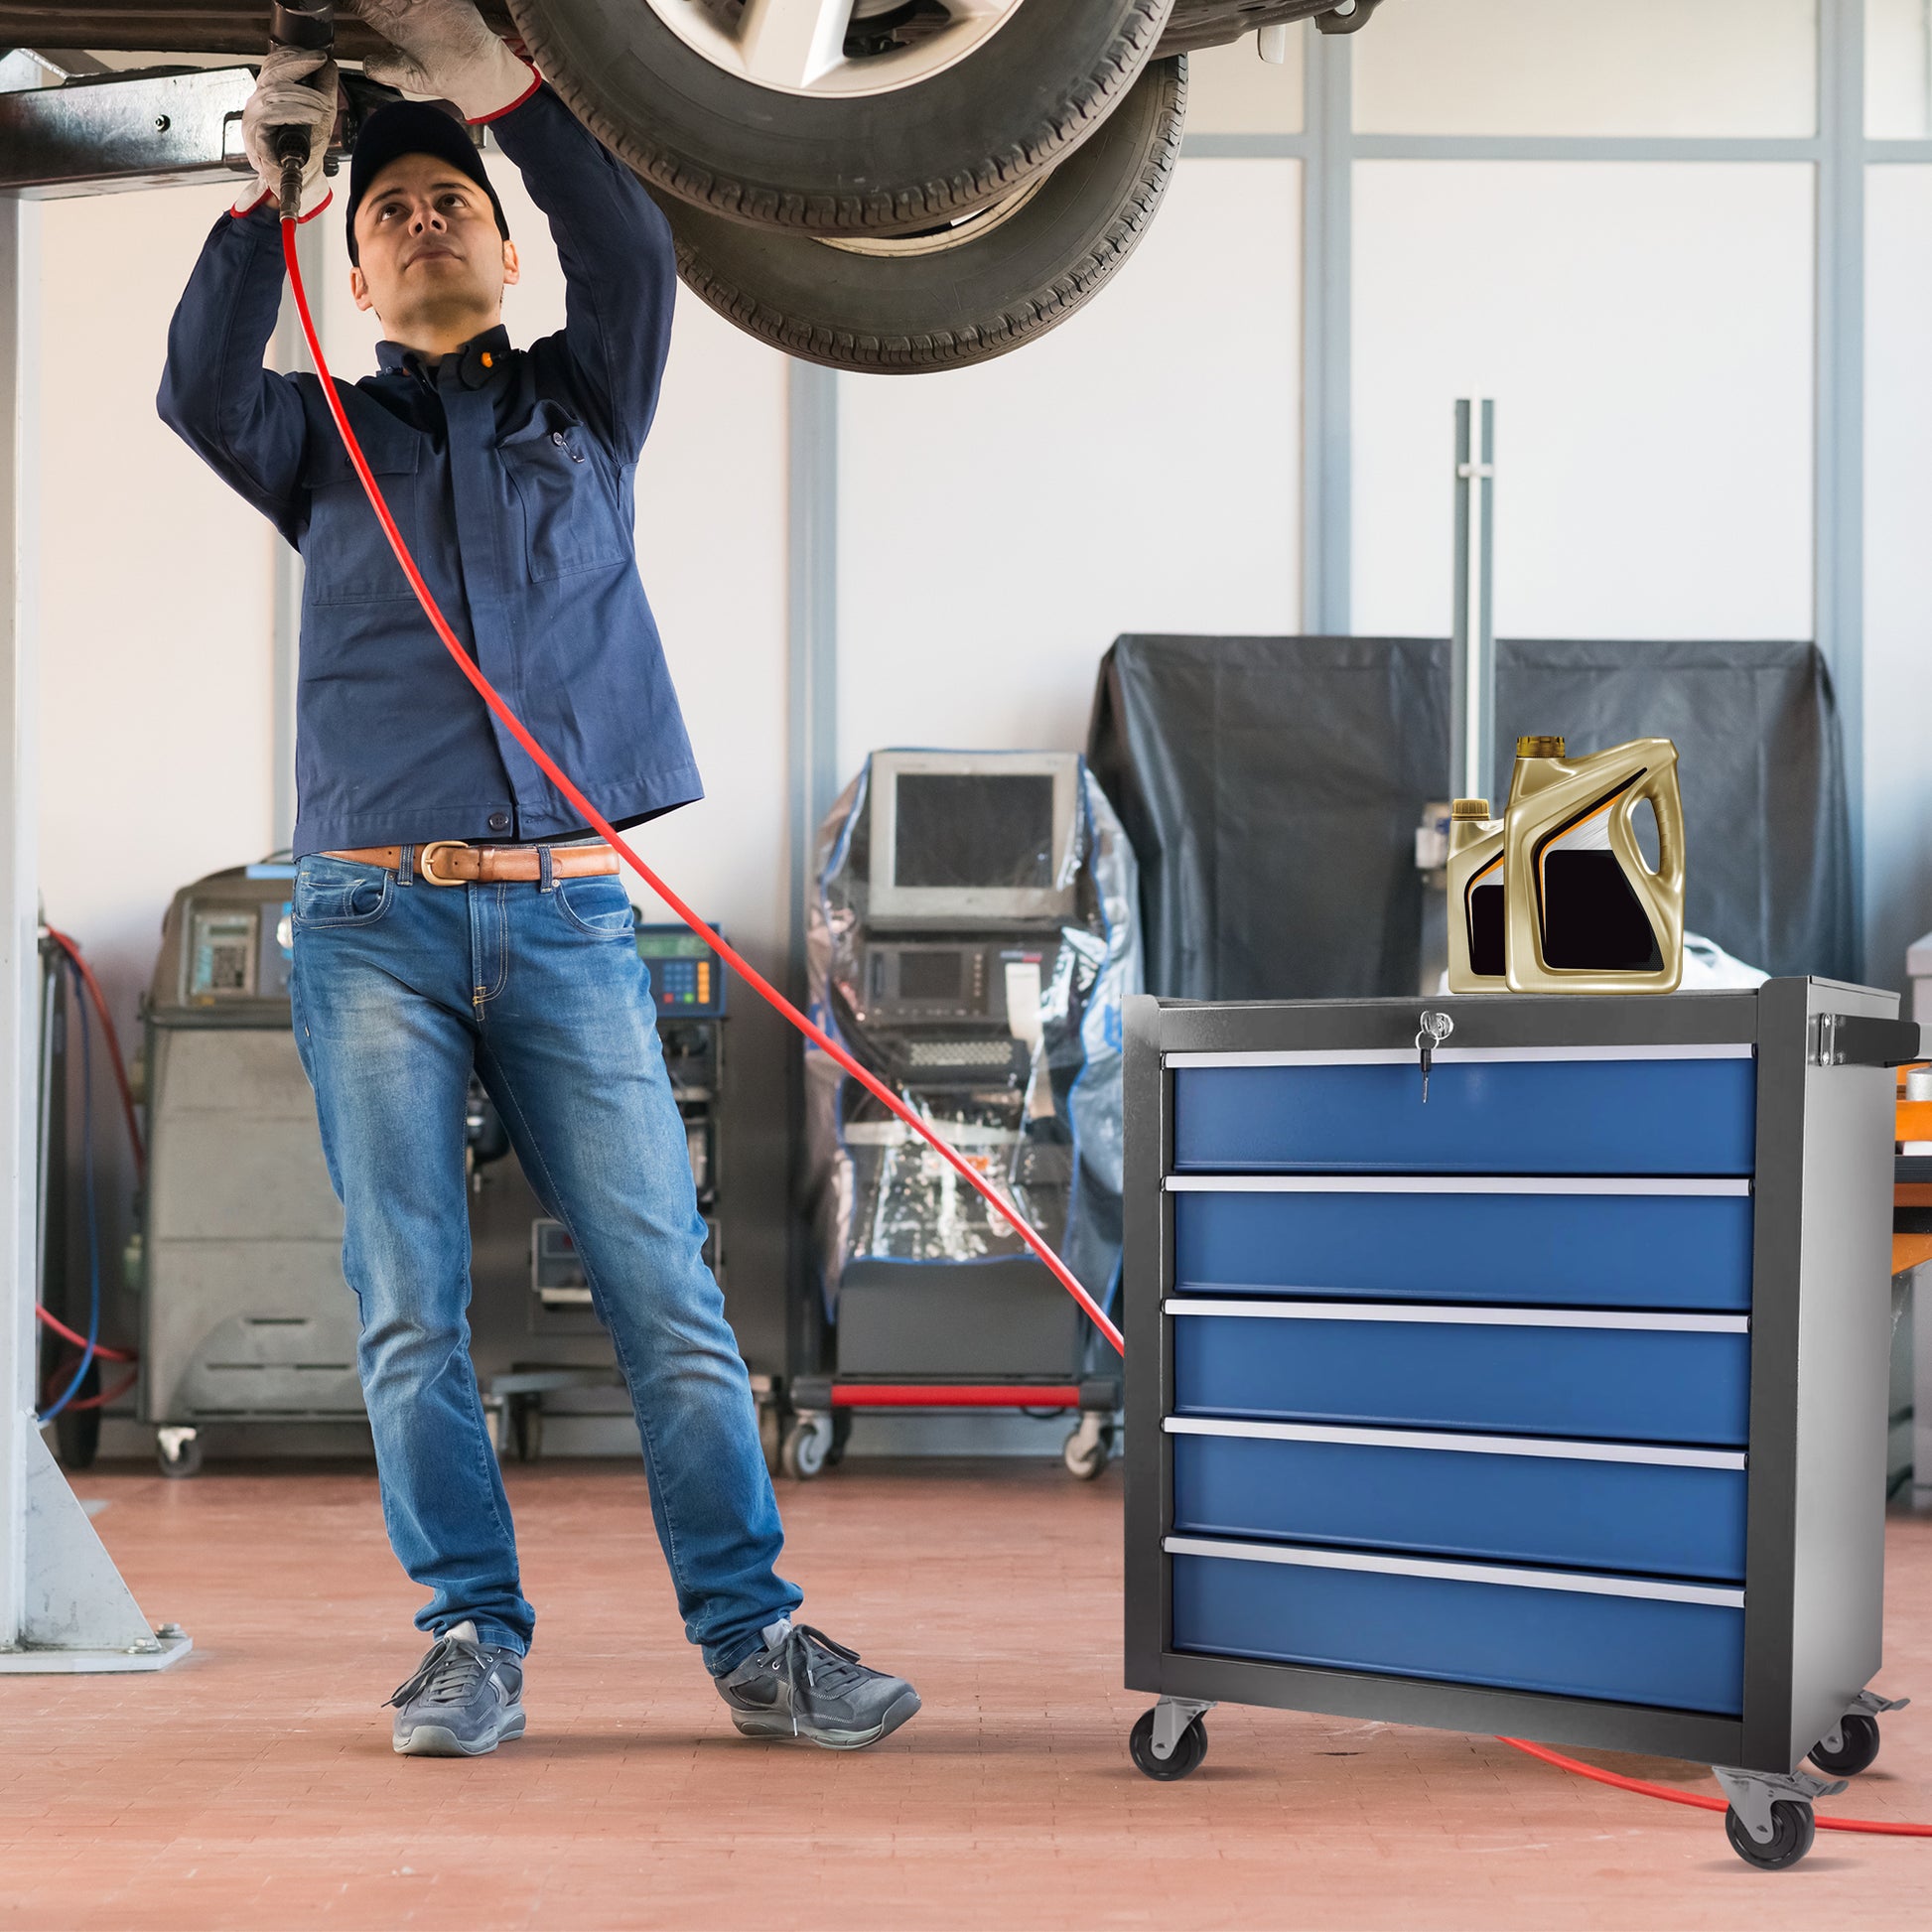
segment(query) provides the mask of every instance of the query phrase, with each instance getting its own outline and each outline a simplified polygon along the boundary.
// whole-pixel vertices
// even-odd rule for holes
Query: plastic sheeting
[[[911,1036],[949,1031],[867,1021],[866,972],[871,944],[922,940],[918,931],[876,932],[868,921],[871,759],[819,827],[815,894],[807,913],[807,958],[811,1015],[870,1069],[896,1086],[1054,1247],[1084,1286],[1104,1304],[1113,1294],[1120,1263],[1122,1173],[1122,1001],[1143,988],[1136,860],[1116,815],[1083,761],[1067,850],[1058,856],[1057,878],[1074,884],[1075,918],[1055,931],[948,928],[944,936],[1006,952],[1007,1038],[1031,1048],[979,1081],[931,1082],[909,1063]],[[1003,1220],[928,1148],[821,1051],[805,1047],[807,1189],[828,1312],[848,1263],[868,1259],[956,1264],[1024,1257],[1027,1251]]]
[[[1419,977],[1424,887],[1414,864],[1414,833],[1427,802],[1447,796],[1449,646],[1440,639],[1124,636],[1102,661],[1087,755],[1140,858],[1148,988],[1165,997],[1215,1000],[1396,996],[1414,991]],[[1582,752],[1652,734],[1676,741],[1687,827],[1687,924],[1772,973],[1856,977],[1846,780],[1830,676],[1815,644],[1771,642],[1658,643],[1532,641],[1498,643],[1495,801],[1505,796],[1516,735],[1561,732]]]

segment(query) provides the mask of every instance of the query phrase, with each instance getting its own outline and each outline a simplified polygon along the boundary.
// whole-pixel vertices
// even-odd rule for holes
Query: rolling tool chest
[[[1161,1698],[1135,1729],[1135,1760],[1154,1777],[1184,1776],[1205,1751],[1204,1711],[1223,1700],[1698,1759],[1720,1769],[1733,1846],[1755,1863],[1792,1863],[1811,1841],[1811,1799],[1833,1789],[1800,1762],[1847,1769],[1847,1725],[1876,1743],[1886,1428],[1892,1075],[1920,1046],[1889,993],[1790,978],[1750,992],[1604,998],[1508,997],[1236,1005],[1130,1000],[1126,1025],[1127,1684]]]

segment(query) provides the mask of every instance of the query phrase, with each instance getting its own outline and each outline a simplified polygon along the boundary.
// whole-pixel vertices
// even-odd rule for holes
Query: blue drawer
[[[1266,1561],[1191,1552],[1172,1539],[1173,1643],[1178,1650],[1463,1683],[1728,1716],[1741,1711],[1743,1628],[1741,1592],[1687,1586],[1651,1585],[1679,1594],[1663,1597],[1536,1586],[1499,1571],[1456,1573],[1456,1565],[1426,1566],[1442,1574],[1400,1574],[1387,1560],[1269,1549]],[[1550,1584],[1584,1583],[1541,1575]]]
[[[1741,1452],[1534,1443],[1509,1439],[1322,1430],[1294,1425],[1189,1423],[1172,1423],[1173,1529],[1189,1535],[1276,1539],[1632,1574],[1741,1583],[1745,1564],[1745,1476]]]
[[[1181,1171],[1251,1171],[1746,1175],[1754,1169],[1755,1065],[1748,1048],[1703,1048],[1708,1057],[1541,1058],[1527,1049],[1446,1050],[1438,1056],[1425,1106],[1415,1056],[1172,1054],[1175,1168]]]
[[[1748,1337],[1743,1316],[1412,1308],[1389,1304],[1171,1302],[1175,1414],[1459,1430],[1578,1439],[1741,1447],[1748,1441]]]
[[[1275,1176],[1213,1180],[1175,1176],[1173,1210],[1176,1293],[1366,1296],[1427,1301],[1728,1311],[1749,1308],[1752,1264],[1752,1204],[1746,1180],[1575,1181],[1571,1191],[1521,1191],[1537,1183],[1473,1177],[1463,1180]]]

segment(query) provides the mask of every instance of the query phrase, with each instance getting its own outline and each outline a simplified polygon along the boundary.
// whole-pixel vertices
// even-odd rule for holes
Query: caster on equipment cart
[[[1811,1762],[1826,1775],[1845,1779],[1864,1771],[1876,1760],[1880,1746],[1880,1733],[1876,1719],[1879,1713],[1904,1708],[1911,1700],[1887,1700],[1867,1690],[1859,1697],[1834,1729],[1809,1752]]]
[[[165,1477],[180,1479],[195,1476],[202,1468],[203,1452],[197,1429],[190,1427],[159,1427],[156,1432],[157,1458],[160,1471]]]
[[[1729,1804],[1725,1816],[1726,1836],[1737,1855],[1754,1867],[1770,1870],[1787,1868],[1804,1859],[1815,1838],[1814,1798],[1840,1794],[1847,1788],[1844,1780],[1827,1780],[1801,1770],[1786,1774],[1734,1770],[1725,1767],[1712,1767]]]
[[[1072,1476],[1084,1480],[1093,1480],[1102,1473],[1112,1454],[1114,1443],[1114,1429],[1111,1415],[1096,1411],[1082,1412],[1077,1426],[1068,1434],[1063,1447],[1063,1463]]]
[[[834,1422],[830,1414],[801,1414],[794,1419],[784,1436],[780,1453],[781,1465],[785,1474],[797,1480],[809,1480],[819,1475],[825,1467],[833,1446]]]
[[[1144,1774],[1161,1781],[1174,1781],[1185,1777],[1199,1767],[1207,1752],[1207,1735],[1203,1720],[1212,1704],[1164,1698],[1137,1721],[1130,1735],[1130,1756]]]

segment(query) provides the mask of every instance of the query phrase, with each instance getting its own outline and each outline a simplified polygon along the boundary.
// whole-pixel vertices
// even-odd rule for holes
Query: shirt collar
[[[461,348],[443,357],[431,381],[440,380],[442,369],[450,369],[453,378],[473,389],[486,385],[506,366],[513,351],[506,327],[498,325],[469,341]],[[428,374],[413,350],[385,339],[376,345],[379,367],[385,371],[403,370]]]

